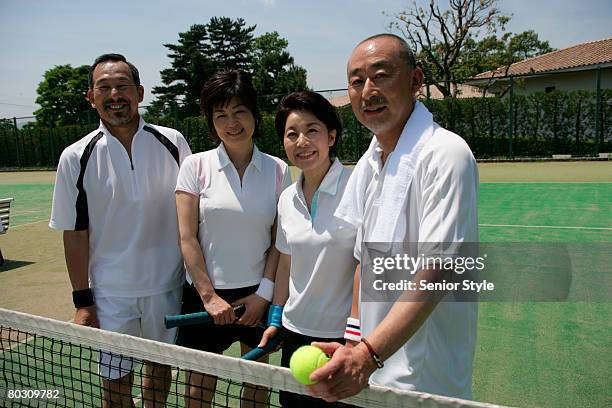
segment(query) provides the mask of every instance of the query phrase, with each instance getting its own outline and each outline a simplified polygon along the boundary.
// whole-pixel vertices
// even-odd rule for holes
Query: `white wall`
[[[538,92],[545,92],[546,87],[554,86],[556,90],[567,91],[583,90],[592,91],[596,91],[596,71],[590,71],[586,72],[562,73],[546,75],[529,78],[521,78],[515,80],[515,85],[514,92],[518,94],[528,94]],[[601,72],[601,89],[612,88],[612,68],[603,68]],[[499,88],[495,86],[491,88],[491,92],[499,93]],[[505,80],[504,85],[508,84]]]

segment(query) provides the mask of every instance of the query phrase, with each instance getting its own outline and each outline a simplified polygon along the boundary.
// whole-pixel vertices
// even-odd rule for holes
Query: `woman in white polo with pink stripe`
[[[274,237],[277,201],[282,190],[290,184],[289,167],[280,159],[260,152],[253,142],[253,137],[257,136],[261,116],[256,104],[257,97],[248,74],[240,70],[218,72],[205,83],[201,96],[201,108],[208,121],[211,134],[222,141],[216,149],[198,153],[186,158],[179,172],[176,193],[181,248],[188,274],[188,283],[183,291],[182,313],[192,313],[206,310],[214,319],[215,325],[182,326],[179,330],[177,345],[221,354],[236,341],[240,341],[243,353],[257,346],[263,330],[255,325],[261,320],[273,294],[275,276],[279,255],[274,245]],[[203,403],[209,404],[214,394],[216,378],[192,373],[187,380],[190,384],[186,397],[186,406],[199,406]],[[267,391],[257,392],[247,387],[243,399],[263,401],[267,398]],[[247,307],[243,316],[237,319],[232,306],[243,304]]]

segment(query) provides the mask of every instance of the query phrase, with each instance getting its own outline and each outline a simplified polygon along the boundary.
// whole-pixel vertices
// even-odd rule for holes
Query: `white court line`
[[[522,228],[542,228],[547,229],[545,228],[552,229],[573,229],[594,230],[607,230],[605,231],[612,230],[612,227],[590,227],[568,226],[549,226],[527,225],[520,225],[498,224],[479,224],[479,226],[488,227],[499,227]]]
[[[10,347],[0,350],[0,354],[2,354],[6,351],[11,351],[15,348],[28,343],[36,337],[33,336],[28,336],[30,337],[26,337],[24,340],[18,341]],[[6,340],[10,343],[12,343],[12,341],[10,339]]]
[[[9,352],[16,348],[26,344],[35,339],[35,336],[29,336],[24,339],[20,341],[18,341],[14,344],[7,348],[0,350],[0,354],[4,354],[4,352]],[[140,393],[133,397],[133,401],[134,405],[138,405],[142,400],[142,393]],[[172,379],[176,378],[177,374],[178,374],[178,370],[173,369],[171,372]],[[73,323],[73,319],[71,319],[67,322]],[[11,343],[13,341],[7,340]]]
[[[480,181],[480,184],[612,184],[612,181]]]
[[[29,343],[31,340],[35,339],[35,336],[28,336],[23,340],[18,342],[12,346],[6,349],[1,349],[1,353],[4,353],[5,350],[8,351],[10,351],[19,346],[22,345]],[[67,322],[73,323],[73,321],[75,320],[71,319]]]
[[[26,210],[15,212],[11,212],[10,215],[13,216],[18,216],[30,214],[35,213],[45,212],[49,210],[47,209],[42,209],[38,210]]]
[[[37,224],[43,222],[47,222],[50,220],[38,220],[40,221],[36,221],[28,223],[16,225],[10,225],[10,227],[8,228],[13,229],[18,228],[30,225]]]

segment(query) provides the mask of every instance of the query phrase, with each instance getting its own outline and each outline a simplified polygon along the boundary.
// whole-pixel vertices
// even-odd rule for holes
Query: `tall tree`
[[[7,130],[14,129],[14,122],[12,121],[14,120],[2,118],[4,119],[0,119],[0,130]]]
[[[455,68],[456,78],[469,78],[483,72],[492,71],[493,75],[489,79],[488,83],[482,86],[484,94],[497,77],[503,77],[508,75],[511,65],[517,62],[553,51],[548,41],[541,41],[533,29],[517,34],[505,33],[500,37],[489,35],[478,41],[470,38],[466,42],[458,63]]]
[[[553,51],[548,41],[541,41],[537,33],[531,30],[519,34],[505,33],[500,37],[493,35],[487,36],[478,41],[470,38],[466,42],[458,63],[455,68],[455,72],[458,78],[469,78],[483,72],[496,70],[498,75],[505,76],[509,68],[513,63],[517,62]]]
[[[306,69],[296,65],[293,58],[286,49],[288,45],[288,41],[280,36],[276,31],[261,35],[255,39],[254,46],[253,83],[260,95],[260,108],[264,111],[272,112],[276,107],[281,97],[286,94],[295,91],[303,90],[307,89]]]
[[[239,68],[250,71],[252,62],[253,33],[257,25],[250,26],[246,26],[244,19],[240,18],[234,21],[227,17],[213,17],[208,24],[208,37],[210,44],[210,50],[209,58],[217,64],[217,68],[234,69]]]
[[[258,37],[253,35],[256,26],[247,26],[244,20],[240,18],[235,20],[225,17],[214,17],[205,25],[193,25],[187,32],[179,33],[178,44],[164,44],[170,51],[168,57],[172,60],[171,67],[161,71],[163,86],[153,87],[153,93],[158,96],[148,109],[148,114],[161,116],[169,114],[172,105],[176,104],[180,114],[186,116],[194,116],[199,114],[199,97],[203,85],[213,73],[221,69],[243,69],[253,74],[254,87],[262,97],[260,101],[262,110],[274,110],[280,96],[292,91],[307,89],[305,68],[295,65],[294,60],[287,50],[288,42],[276,32],[266,33]]]
[[[229,69],[240,68],[250,70],[252,58],[251,54],[254,26],[247,26],[243,19],[232,20],[226,17],[213,17],[206,25],[199,24],[191,26],[189,30],[179,34],[178,44],[163,44],[171,52],[167,55],[171,60],[171,67],[161,71],[162,86],[154,87],[152,91],[158,97],[149,109],[149,113],[158,114],[167,114],[169,106],[176,103],[180,104],[181,115],[194,116],[199,113],[198,101],[203,84],[217,70],[223,68]]]
[[[401,12],[394,16],[397,21],[391,24],[392,28],[400,30],[413,48],[419,54],[427,76],[435,79],[435,85],[445,97],[456,95],[456,75],[455,68],[460,58],[462,50],[467,42],[477,37],[482,29],[490,33],[503,28],[510,18],[502,15],[499,9],[495,6],[498,0],[449,0],[448,8],[442,10],[434,0],[430,0],[428,7],[419,7],[415,1],[409,10]]]
[[[38,95],[36,102],[42,107],[34,112],[36,119],[36,124],[42,126],[47,126],[51,122],[56,126],[79,124],[84,124],[87,120],[86,112],[91,108],[86,98],[86,94],[88,89],[88,75],[89,67],[85,65],[73,68],[70,64],[65,65],[59,65],[46,71],[43,79],[39,84],[37,88]]]

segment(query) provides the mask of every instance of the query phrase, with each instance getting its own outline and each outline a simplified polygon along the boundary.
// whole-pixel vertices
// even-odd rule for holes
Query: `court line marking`
[[[18,347],[26,345],[31,341],[35,339],[35,336],[27,336],[26,338],[13,344],[7,348],[0,349],[0,354],[4,354],[6,352],[10,352]],[[142,392],[132,398],[134,405],[139,405],[143,397]],[[173,369],[171,372],[171,377],[172,379],[176,378],[177,374],[178,374],[178,370]],[[67,322],[73,323],[75,320],[71,319]],[[11,339],[7,340],[12,343]]]
[[[521,225],[499,224],[479,224],[479,226],[486,227],[498,227],[521,228],[528,228],[561,229],[574,229],[593,230],[597,230],[612,231],[612,227],[590,227],[568,226],[549,226],[527,225]]]
[[[489,224],[485,223],[483,224],[479,224],[479,226],[488,227],[501,227],[524,228],[538,228],[561,229],[574,229],[597,230],[612,230],[612,227],[591,227],[569,226],[555,226],[533,225],[521,225],[499,224]],[[12,226],[11,227],[12,229],[21,227],[35,224],[43,222],[48,222],[48,220],[41,220],[23,224]]]
[[[47,222],[50,220],[38,220],[40,221],[35,221],[23,224],[15,225],[10,225],[10,227],[8,228],[13,229],[18,228],[30,225],[37,224],[43,222]]]
[[[612,181],[480,181],[479,184],[612,184]]]
[[[24,210],[16,212],[11,212],[10,215],[13,216],[20,216],[29,214],[45,212],[49,210],[46,207],[45,209],[31,210]]]
[[[22,345],[24,345],[28,343],[36,337],[32,336],[27,336],[24,340],[18,341],[14,344],[8,347],[9,348],[4,348],[0,350],[0,354],[4,354],[5,351],[11,351],[16,348]],[[10,339],[6,340],[10,343],[14,343]]]
[[[18,342],[18,343],[11,346],[8,349],[4,349],[0,350],[1,353],[5,353],[3,352],[6,350],[10,351],[17,347],[21,345],[24,345],[28,343],[32,340],[35,339],[35,335],[29,335],[23,340]],[[71,319],[66,322],[73,323],[75,322],[73,321],[75,320]],[[26,333],[24,334],[28,334],[30,333]]]

